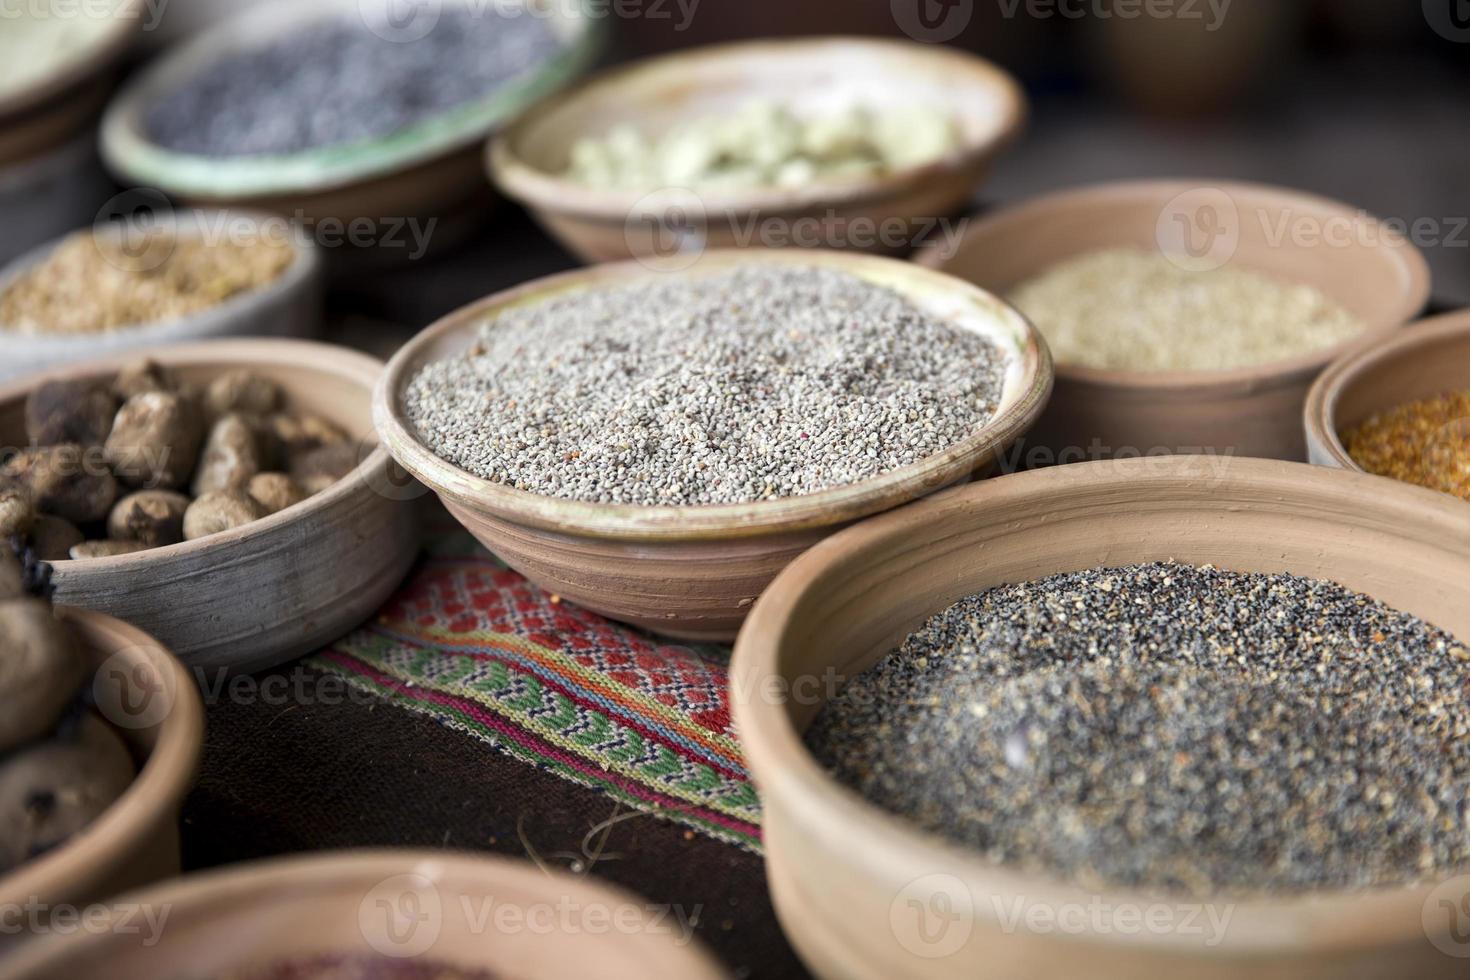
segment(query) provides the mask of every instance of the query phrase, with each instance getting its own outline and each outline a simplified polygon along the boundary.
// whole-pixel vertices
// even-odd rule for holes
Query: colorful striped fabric
[[[440,542],[375,619],[312,659],[312,664],[411,711],[421,713],[547,771],[605,793],[638,810],[659,815],[748,850],[759,851],[760,804],[747,775],[731,723],[726,690],[728,650],[666,643],[556,599],[504,567],[461,531]]]

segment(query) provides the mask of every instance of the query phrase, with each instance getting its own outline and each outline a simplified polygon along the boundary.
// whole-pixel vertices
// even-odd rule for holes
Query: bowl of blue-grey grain
[[[114,172],[131,183],[158,188],[184,201],[247,203],[320,220],[450,215],[487,192],[477,162],[478,149],[489,134],[521,109],[583,73],[600,47],[599,23],[574,5],[521,0],[490,4],[461,0],[415,6],[406,18],[392,16],[391,4],[341,0],[304,4],[282,0],[253,7],[195,36],[139,75],[110,106],[102,126],[103,157]]]

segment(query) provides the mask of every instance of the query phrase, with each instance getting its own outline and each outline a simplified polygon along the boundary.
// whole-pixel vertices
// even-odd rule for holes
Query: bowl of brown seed
[[[7,351],[0,381],[69,363],[166,344],[233,336],[310,336],[318,331],[321,317],[322,271],[316,244],[284,220],[254,211],[153,212],[127,223],[103,223],[39,247],[0,270],[0,338]]]
[[[528,283],[453,313],[405,345],[390,363],[375,394],[374,417],[385,446],[407,470],[437,493],[455,517],[503,560],[555,594],[622,621],[677,637],[731,639],[757,596],[786,563],[836,528],[983,472],[1038,416],[1051,389],[1049,354],[1030,326],[1003,301],[958,280],[894,260],[846,253],[713,251],[679,274],[657,273],[634,262],[599,266]]]
[[[1470,502],[1470,315],[1463,311],[1429,319],[1385,341],[1367,344],[1344,355],[1325,371],[1310,391],[1305,413],[1306,436],[1312,463],[1368,472],[1445,492]]]
[[[337,638],[374,612],[404,577],[418,550],[412,482],[401,478],[375,439],[370,419],[371,391],[382,364],[355,351],[302,341],[255,339],[157,347],[146,360],[116,355],[0,386],[0,477],[0,535],[18,534],[50,565],[58,602],[114,614],[157,636],[192,668],[250,671],[290,660]]]
[[[1428,264],[1395,223],[1304,192],[1261,185],[1193,180],[1160,180],[1104,184],[1050,194],[1002,210],[969,225],[952,254],[929,250],[918,261],[965,278],[1010,299],[1046,336],[1057,362],[1057,393],[1033,436],[1037,462],[1064,462],[1165,453],[1210,453],[1306,460],[1299,415],[1312,380],[1335,357],[1361,339],[1384,337],[1420,314],[1430,295]]]
[[[43,576],[29,555],[23,567],[5,542],[0,544],[0,649],[5,661],[0,680],[7,708],[0,730],[0,819],[5,827],[0,852],[0,903],[7,911],[6,927],[0,935],[0,954],[11,953],[27,939],[67,927],[103,899],[180,873],[179,809],[196,773],[203,737],[203,709],[192,679],[167,650],[139,629],[99,613],[49,605]]]
[[[758,601],[734,648],[730,695],[744,753],[763,802],[767,868],[777,912],[797,950],[820,977],[1051,977],[1335,980],[1346,975],[1458,978],[1467,948],[1460,912],[1470,900],[1470,701],[1470,511],[1447,496],[1358,474],[1273,460],[1177,456],[1096,462],[1024,472],[957,489],[843,530],[792,563]]]
[[[1026,112],[1025,93],[1011,76],[988,61],[952,48],[891,40],[838,37],[734,43],[672,54],[612,70],[531,108],[494,140],[488,154],[491,176],[504,192],[523,203],[570,251],[593,263],[642,255],[675,256],[696,248],[826,247],[892,254],[905,252],[967,207],[996,157],[1020,133]]]
[[[21,950],[2,968],[8,980],[106,976],[115,980],[156,980],[179,977],[242,980],[555,980],[583,976],[606,980],[718,980],[727,976],[693,933],[699,923],[678,906],[671,910],[590,876],[549,870],[530,861],[444,851],[364,850],[272,859],[196,874],[127,895],[100,924],[81,935],[48,937]],[[124,928],[123,909],[163,910],[165,929],[139,917],[135,928]]]

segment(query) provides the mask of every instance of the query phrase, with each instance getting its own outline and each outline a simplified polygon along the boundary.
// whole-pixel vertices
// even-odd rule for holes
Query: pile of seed
[[[24,3],[0,4],[0,63],[6,67],[0,74],[0,99],[46,81],[68,67],[90,56],[112,31],[121,0],[91,0],[90,4],[78,4],[70,0],[25,0]]]
[[[269,43],[214,62],[187,83],[159,100],[146,114],[145,129],[159,145],[179,152],[212,157],[280,155],[377,139],[484,97],[549,60],[560,46],[547,17],[506,9],[504,4],[447,4],[429,34],[417,39],[396,36],[389,30],[373,31],[360,16],[315,22]]]
[[[236,296],[262,287],[280,278],[295,259],[295,250],[287,244],[262,240],[254,242],[207,242],[201,238],[181,236],[170,230],[156,230],[145,239],[118,240],[88,232],[71,235],[44,260],[17,278],[0,296],[0,331],[31,335],[60,334],[92,334],[174,320],[211,308]]]
[[[1345,443],[1350,456],[1367,472],[1443,491],[1470,501],[1470,389],[1405,404],[1375,415],[1346,434]]]
[[[821,713],[807,737],[814,754],[841,780],[881,806],[1004,864],[1080,882],[1086,887],[1138,887],[1205,894],[1388,885],[1463,868],[1470,860],[1470,650],[1443,631],[1333,583],[1286,575],[1245,574],[1168,562],[1065,574],[972,595],[933,617],[897,650],[852,681]]]
[[[994,415],[1002,393],[1007,357],[987,339],[933,317],[894,291],[834,270],[755,263],[708,277],[653,279],[617,289],[581,291],[504,313],[483,327],[477,345],[465,355],[427,366],[406,388],[406,410],[424,443],[442,458],[487,479],[539,494],[586,501],[655,505],[734,503],[795,496],[866,479],[946,450],[973,433]]]
[[[1086,253],[1056,265],[1016,288],[1009,298],[1044,334],[1059,364],[1109,370],[1156,371],[1208,371],[1241,368],[1281,361],[1335,346],[1360,334],[1366,326],[1312,286],[1285,282],[1232,264],[1209,270],[1190,269],[1187,259],[1134,249],[1111,249]]]

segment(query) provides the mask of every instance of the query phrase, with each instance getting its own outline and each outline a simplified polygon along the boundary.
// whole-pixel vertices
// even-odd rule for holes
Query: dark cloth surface
[[[186,871],[293,853],[356,847],[450,848],[528,858],[519,829],[542,859],[567,868],[590,829],[613,816],[613,800],[530,766],[430,719],[344,691],[336,679],[306,667],[283,668],[291,691],[307,690],[307,697],[219,696],[208,705],[206,744],[199,779],[183,810],[183,840]],[[598,861],[590,871],[653,902],[700,909],[697,935],[738,977],[782,978],[807,976],[779,929],[768,895],[761,857],[643,814],[614,824],[603,852],[616,858]]]

